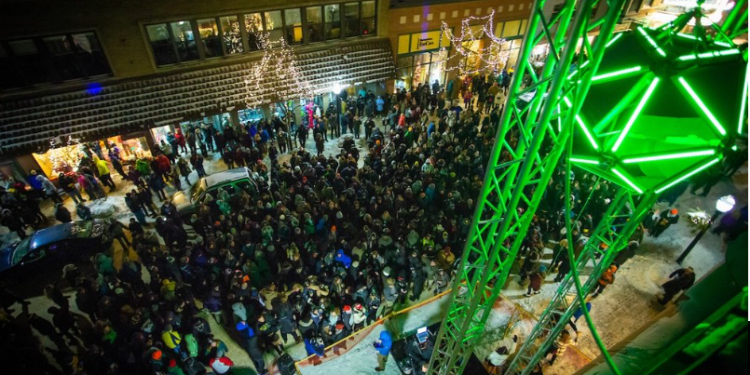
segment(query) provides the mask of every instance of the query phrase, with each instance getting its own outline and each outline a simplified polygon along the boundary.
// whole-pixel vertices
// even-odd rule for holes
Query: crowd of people
[[[128,226],[113,222],[109,232],[138,257],[125,256],[118,270],[110,253],[100,253],[93,259],[94,273],[70,264],[65,267],[64,280],[47,287],[44,294],[53,302],[51,322],[29,311],[24,300],[3,289],[0,331],[5,338],[2,353],[24,360],[5,362],[5,368],[15,374],[230,374],[237,358],[248,354],[259,374],[267,374],[266,352],[280,357],[291,342],[304,342],[308,355],[323,355],[324,348],[407,304],[446,290],[461,256],[503,108],[494,98],[507,88],[508,74],[454,81],[444,93],[439,85],[420,85],[412,90],[378,96],[364,90],[343,99],[341,117],[335,104],[322,112],[311,107],[298,125],[294,118],[226,125],[220,130],[208,125],[168,134],[153,160],[141,159],[127,171],[108,160],[131,186],[124,201],[133,215]],[[561,165],[555,173],[521,250],[518,282],[529,287],[529,297],[539,290],[547,271],[563,276],[570,270],[564,228],[564,199],[570,199],[574,211],[580,214],[573,227],[574,251],[579,252],[610,203],[616,187],[583,171],[567,176]],[[218,153],[228,168],[247,166],[253,182],[245,191],[208,193],[190,218],[182,217],[165,192],[168,185],[182,191],[181,177],[190,186],[189,175],[194,168],[200,177],[206,174],[203,163],[210,153]],[[92,155],[93,168],[79,170],[89,200],[105,196],[102,186],[116,187],[106,181],[110,171],[98,167],[103,155]],[[350,138],[339,155],[324,156],[324,140],[350,134],[358,139],[362,127],[369,147],[360,153]],[[20,226],[6,219],[5,208],[22,206],[23,194],[2,191],[3,224],[15,230]],[[227,344],[215,336],[210,326],[221,325],[247,353],[230,353]],[[49,338],[56,347],[43,347],[57,362],[49,364],[30,328]],[[550,241],[557,243],[551,267],[540,264],[542,250]],[[62,175],[61,188],[81,205],[84,199],[70,190]],[[46,191],[45,176],[34,177],[32,188]],[[507,133],[505,141],[514,146],[522,135],[514,130]],[[567,177],[573,180],[572,197],[565,197],[563,183]],[[455,98],[471,93],[463,108],[452,104]],[[316,154],[306,148],[309,131],[314,135]],[[61,293],[66,284],[76,290],[72,299]],[[23,303],[20,313],[10,310],[15,301]],[[71,311],[72,304],[88,316],[81,317]],[[413,366],[417,372],[425,367],[426,360]],[[280,161],[279,153],[288,153],[288,160]],[[128,241],[122,230],[130,232],[133,242]],[[510,161],[511,155],[502,153],[502,161]],[[43,195],[56,201],[56,192]],[[9,218],[23,217],[11,211]]]

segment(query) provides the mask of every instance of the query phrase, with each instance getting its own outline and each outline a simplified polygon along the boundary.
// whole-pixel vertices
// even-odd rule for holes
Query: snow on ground
[[[383,325],[378,325],[360,342],[345,353],[337,357],[331,359],[317,366],[301,366],[300,371],[301,375],[371,375],[379,374],[384,375],[401,375],[394,358],[389,355],[385,371],[378,373],[375,369],[378,365],[376,351],[373,346],[374,342],[379,339],[380,332],[384,329]]]
[[[450,305],[451,295],[447,294],[432,302],[411,310],[403,314],[396,315],[389,319],[386,324],[391,332],[407,333],[415,331],[419,328],[432,325],[442,320]]]

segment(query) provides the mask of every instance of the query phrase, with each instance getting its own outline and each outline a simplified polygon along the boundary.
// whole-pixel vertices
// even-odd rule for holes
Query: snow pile
[[[121,203],[118,199],[109,199],[105,200],[97,200],[87,205],[91,210],[93,218],[110,218],[114,216],[121,211],[120,205],[124,204],[124,199]]]

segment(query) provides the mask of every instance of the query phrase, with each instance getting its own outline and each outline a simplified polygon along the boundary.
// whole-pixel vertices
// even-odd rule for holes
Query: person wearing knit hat
[[[670,210],[665,210],[660,213],[659,217],[650,232],[650,236],[657,237],[672,225],[678,223],[679,219],[678,209],[672,209]]]

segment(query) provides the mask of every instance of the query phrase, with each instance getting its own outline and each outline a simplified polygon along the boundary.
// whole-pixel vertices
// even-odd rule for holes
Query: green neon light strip
[[[699,54],[685,55],[679,57],[678,60],[683,61],[693,60],[700,59],[706,59],[719,57],[726,56],[736,55],[740,53],[740,49],[730,49],[732,50],[713,51]]]
[[[746,69],[744,81],[744,85],[742,87],[742,99],[740,105],[740,111],[739,120],[737,128],[737,135],[741,135],[743,131],[747,107],[748,89],[749,89],[748,84],[748,75],[750,75],[750,65],[746,64]]]
[[[612,172],[615,174],[633,189],[637,191],[640,195],[644,192],[642,190],[615,168],[612,168]]]
[[[675,34],[679,37],[686,38],[686,39],[699,40],[699,38],[693,35],[680,33]]]
[[[725,47],[730,48],[736,47],[732,44],[720,41],[714,41],[713,43],[716,45]]]
[[[683,77],[678,77],[678,80],[695,102],[700,108],[708,118],[709,120],[719,132],[723,136],[727,134],[725,130],[715,117],[705,105],[699,97],[686,81]]]
[[[655,77],[647,89],[627,123],[622,132],[616,141],[612,149],[612,152],[616,152],[624,140],[634,123],[640,113],[649,99],[659,82],[659,78]]]
[[[700,167],[699,167],[688,173],[659,189],[655,191],[658,194],[677,184],[686,179],[706,169],[712,165],[719,162],[720,158],[716,158]]]
[[[662,57],[666,57],[666,54],[649,35],[645,32],[643,28],[638,28],[638,30],[644,37],[654,48]]]
[[[595,139],[582,119],[579,115],[575,116],[576,121],[582,129],[584,133],[590,142],[592,146],[595,150],[596,150],[600,149]],[[564,100],[568,107],[572,107],[572,103],[570,101],[567,97],[564,97]]]
[[[591,79],[592,81],[596,81],[615,77],[631,73],[638,72],[642,70],[642,66],[638,66],[630,68],[621,70],[603,74],[596,76]]]
[[[559,134],[562,130],[562,116],[561,107],[559,103],[559,101],[557,106],[558,120],[557,118],[558,126],[558,132]]]
[[[658,155],[645,157],[626,159],[622,161],[625,164],[629,164],[634,163],[655,161],[672,159],[683,158],[687,158],[701,156],[714,155],[716,150],[710,149],[711,150],[706,150],[690,152],[671,154]]]
[[[605,48],[607,48],[611,46],[613,44],[619,39],[623,36],[623,33],[617,33],[605,46]]]
[[[600,162],[598,160],[586,159],[574,157],[572,157],[571,156],[570,161],[577,163],[589,164],[598,165]]]

